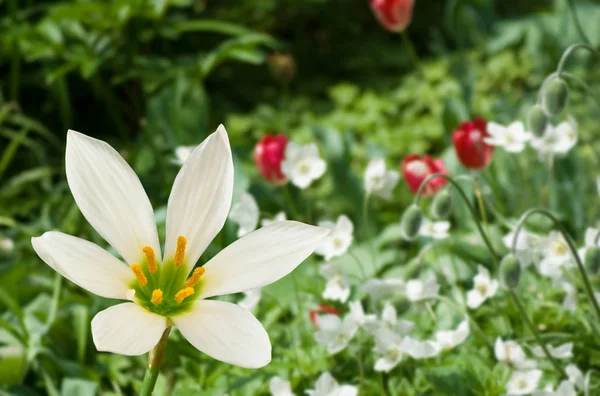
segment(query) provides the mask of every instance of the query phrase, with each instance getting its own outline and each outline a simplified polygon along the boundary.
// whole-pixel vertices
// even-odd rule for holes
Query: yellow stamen
[[[174,298],[177,303],[181,303],[184,299],[194,294],[194,289],[191,287],[184,287],[186,288],[182,289],[176,293],[175,298]]]
[[[158,305],[162,303],[163,297],[163,293],[161,289],[155,289],[152,293],[151,299],[151,303],[155,305]]]
[[[139,284],[143,287],[147,285],[148,282],[146,277],[141,267],[137,264],[133,264],[132,263],[131,268],[135,275],[137,279]]]
[[[158,268],[157,267],[155,255],[154,250],[149,246],[145,246],[143,249],[143,253],[145,254],[147,262],[149,272],[152,273],[156,273]]]
[[[193,272],[191,276],[189,277],[185,283],[185,287],[194,287],[197,283],[200,278],[204,273],[206,268],[202,267],[197,267]]]
[[[174,267],[178,267],[183,263],[185,252],[187,241],[185,237],[181,236],[179,236],[177,240],[177,244],[176,251],[174,258]]]

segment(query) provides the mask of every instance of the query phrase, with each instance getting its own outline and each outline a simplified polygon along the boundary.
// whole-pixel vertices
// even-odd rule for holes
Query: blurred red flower
[[[402,162],[401,166],[404,177],[409,188],[413,193],[417,193],[421,184],[429,175],[437,173],[446,174],[448,173],[442,159],[433,159],[427,155],[409,154],[411,155],[406,156]],[[446,179],[437,177],[430,180],[424,188],[422,194],[424,196],[433,195],[444,186],[446,185],[447,181]]]
[[[312,310],[309,311],[310,320],[317,329],[319,328],[319,322],[318,318],[320,314],[330,314],[339,316],[339,312],[335,307],[324,304],[319,304],[316,309]]]
[[[483,141],[488,135],[487,130],[487,121],[481,118],[477,117],[469,122],[462,122],[457,130],[453,131],[453,142],[456,154],[463,166],[469,169],[482,169],[488,166],[492,160],[494,150],[494,146],[489,145]]]
[[[382,25],[388,30],[394,32],[400,32],[406,29],[410,23],[412,18],[414,0],[371,0],[371,7],[375,15]]]
[[[282,173],[281,164],[285,157],[285,150],[288,143],[288,138],[282,134],[277,135],[266,135],[258,142],[254,149],[254,160],[260,172],[267,182],[274,184],[285,183],[287,180],[286,176]]]

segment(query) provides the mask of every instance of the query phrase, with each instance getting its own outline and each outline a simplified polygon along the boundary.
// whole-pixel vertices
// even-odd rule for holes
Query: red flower
[[[324,304],[319,304],[316,309],[312,310],[309,311],[309,315],[310,319],[314,326],[318,329],[319,327],[319,322],[318,320],[319,314],[330,314],[339,316],[339,312],[335,307]]]
[[[406,182],[413,193],[417,193],[421,184],[429,175],[437,173],[448,174],[442,159],[433,159],[427,155],[409,154],[411,155],[406,156],[402,162],[401,166]],[[446,179],[437,177],[430,180],[427,184],[422,193],[423,196],[433,195],[447,183]]]
[[[465,168],[472,169],[482,169],[488,166],[492,159],[494,147],[484,142],[484,138],[488,137],[487,128],[487,123],[483,118],[476,117],[472,121],[461,123],[458,129],[453,132],[453,142],[457,157]]]
[[[388,30],[394,32],[400,32],[405,30],[410,23],[412,18],[414,0],[371,0],[371,7],[375,15],[382,25]]]
[[[288,143],[287,137],[282,134],[272,136],[268,135],[264,136],[256,145],[254,151],[254,160],[260,172],[267,182],[275,184],[286,182],[287,180],[286,176],[282,173],[281,164],[285,157],[285,150]]]

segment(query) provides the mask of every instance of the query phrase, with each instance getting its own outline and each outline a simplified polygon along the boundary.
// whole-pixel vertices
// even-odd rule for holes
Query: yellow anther
[[[175,267],[178,267],[183,263],[187,241],[185,237],[181,236],[180,235],[177,239],[177,244],[176,251],[173,262]]]
[[[161,289],[157,289],[153,290],[151,298],[151,303],[155,305],[158,305],[162,303],[163,297],[163,293]]]
[[[149,246],[145,246],[143,249],[143,253],[145,254],[147,262],[149,272],[152,273],[156,273],[158,268],[157,267],[155,255],[154,250]]]
[[[197,267],[193,272],[191,276],[189,277],[185,283],[185,287],[194,287],[197,283],[200,278],[204,273],[206,268],[202,267]]]
[[[174,298],[177,303],[181,303],[184,299],[194,294],[194,289],[191,287],[184,287],[186,288],[182,289],[176,293],[175,298]]]
[[[131,268],[135,275],[138,281],[139,285],[143,287],[147,285],[148,282],[146,277],[141,267],[137,264],[133,264],[132,263]]]

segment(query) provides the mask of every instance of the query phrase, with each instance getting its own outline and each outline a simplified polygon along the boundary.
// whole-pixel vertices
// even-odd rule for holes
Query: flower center
[[[555,241],[552,245],[552,249],[556,255],[562,256],[568,253],[568,249],[564,242],[559,241]]]
[[[523,378],[519,378],[517,382],[517,387],[522,390],[527,388],[527,381]]]
[[[487,293],[487,285],[483,283],[477,283],[475,287],[475,288],[481,295],[485,296]]]
[[[412,173],[416,176],[426,176],[429,172],[429,168],[425,162],[418,160],[417,160],[410,162],[407,166],[407,170],[411,173]]]
[[[300,174],[304,175],[308,175],[310,172],[310,168],[309,164],[305,161],[300,161],[297,165],[297,169]]]
[[[146,245],[142,250],[142,259],[139,264],[134,262],[130,267],[136,279],[131,285],[131,299],[151,312],[169,317],[185,312],[191,307],[202,285],[200,280],[205,271],[204,267],[197,267],[188,278],[187,268],[184,264],[187,241],[185,237],[179,236],[177,240],[176,251],[173,258],[162,263],[158,263],[154,250]]]

